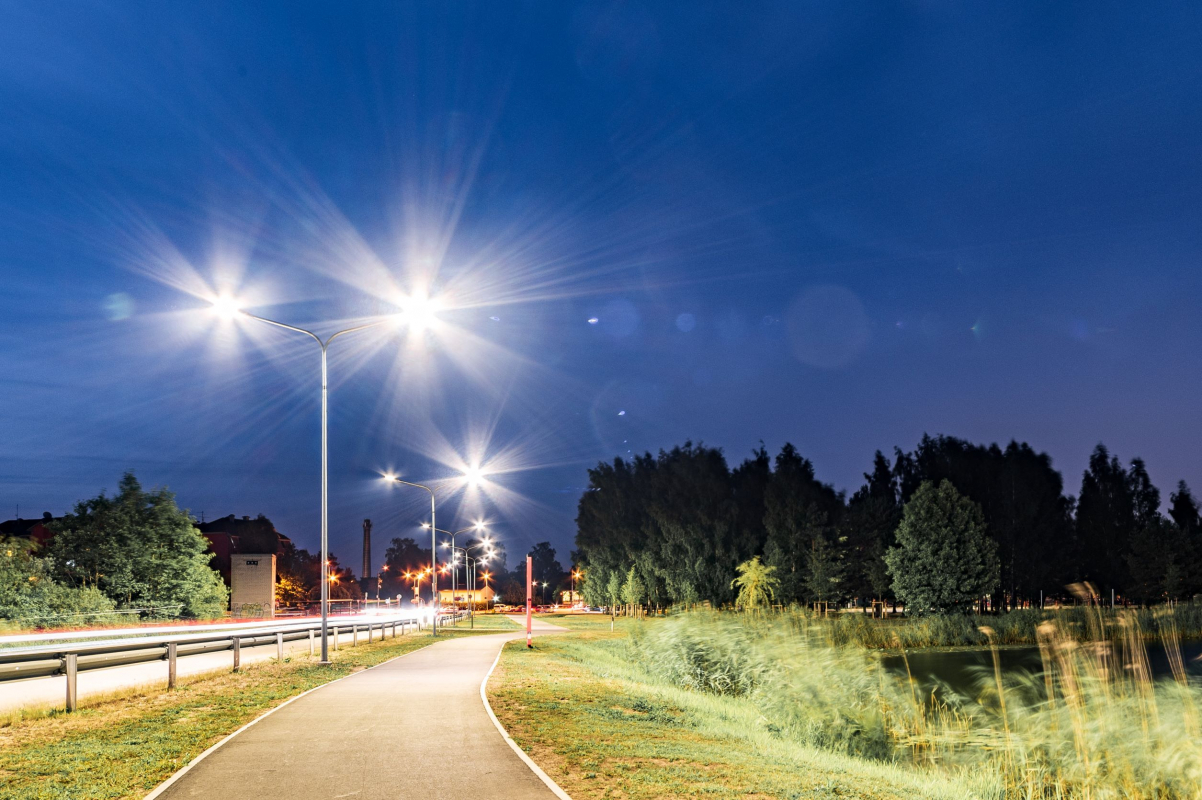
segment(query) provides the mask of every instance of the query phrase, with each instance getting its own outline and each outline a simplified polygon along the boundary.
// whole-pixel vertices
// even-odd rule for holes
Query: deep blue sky
[[[302,545],[317,546],[317,359],[311,342],[214,324],[195,295],[239,283],[260,313],[325,330],[387,310],[386,286],[429,282],[448,297],[450,336],[410,341],[367,333],[332,348],[331,543],[346,564],[358,565],[359,521],[376,519],[376,542],[414,530],[423,498],[385,490],[375,475],[392,467],[415,479],[448,475],[452,452],[509,466],[489,495],[447,498],[448,525],[486,512],[515,555],[547,538],[566,556],[586,466],[616,455],[701,439],[740,461],[762,439],[771,450],[791,440],[836,487],[854,491],[876,448],[912,447],[924,431],[999,443],[1018,437],[1051,454],[1075,494],[1089,450],[1102,440],[1124,459],[1142,455],[1165,496],[1179,478],[1202,488],[1199,349],[1202,182],[1202,8],[1196,4],[712,3],[1,3],[0,10],[0,517],[64,511],[134,469],[146,485],[169,485],[196,515],[266,514]]]

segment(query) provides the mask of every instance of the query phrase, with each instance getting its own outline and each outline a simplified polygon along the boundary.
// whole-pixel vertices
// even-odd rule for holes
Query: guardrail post
[[[284,657],[284,648],[283,633],[278,631],[276,635],[277,653],[277,660],[279,663],[283,663]]]
[[[233,656],[233,672],[240,672],[240,637],[231,637]]]
[[[66,677],[66,709],[69,713],[75,711],[77,707],[77,655],[72,653],[64,655],[64,670]]]
[[[314,645],[315,647],[314,632],[311,628],[308,632],[309,636],[310,653],[309,654],[311,658],[315,654]]]
[[[339,629],[336,625],[332,630],[333,650],[338,651]]]
[[[368,629],[368,639],[367,643],[370,644],[373,642],[373,634],[374,626],[369,622]]]
[[[167,644],[168,676],[168,689],[175,689],[177,680],[177,644],[173,642]]]

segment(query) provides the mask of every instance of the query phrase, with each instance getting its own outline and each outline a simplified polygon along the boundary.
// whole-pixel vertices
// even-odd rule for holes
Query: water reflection
[[[902,676],[906,675],[906,661],[915,680],[927,687],[941,683],[962,695],[975,696],[982,680],[993,682],[993,664],[991,652],[988,648],[933,648],[906,652],[906,658],[895,652],[882,655],[882,662],[889,671]],[[1014,675],[1023,672],[1037,674],[1042,672],[1043,666],[1038,648],[1034,646],[1008,646],[997,648],[1003,675]],[[1172,674],[1167,648],[1159,644],[1149,644],[1146,651],[1154,678],[1171,678]],[[1202,642],[1190,642],[1181,646],[1186,671],[1193,679],[1202,680]]]

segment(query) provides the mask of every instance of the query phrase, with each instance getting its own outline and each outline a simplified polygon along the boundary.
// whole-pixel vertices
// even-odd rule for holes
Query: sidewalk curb
[[[517,745],[497,718],[486,696],[486,685],[497,665],[506,645],[509,641],[502,644],[492,665],[480,685],[480,695],[484,706],[492,722],[509,746],[546,786],[561,800],[573,800],[570,796],[560,787]]]

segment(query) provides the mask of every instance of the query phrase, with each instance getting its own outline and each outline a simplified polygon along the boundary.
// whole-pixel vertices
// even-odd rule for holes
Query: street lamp
[[[392,474],[386,474],[383,478],[387,481],[425,490],[430,494],[431,518],[429,526],[431,530],[431,563],[432,599],[432,635],[437,636],[439,602],[438,602],[436,553],[437,549],[435,526],[435,497],[434,490],[427,486],[406,481]]]
[[[572,579],[572,585],[571,602],[574,608],[574,596],[578,579],[583,575],[579,569],[574,569],[571,575]]]
[[[450,545],[453,558],[455,551],[455,536],[468,531],[473,531],[482,532],[486,524],[482,521],[478,521],[471,526],[453,532],[441,529],[432,529],[438,533],[442,533],[451,537]],[[456,596],[457,586],[457,568],[453,565],[451,574],[452,580],[452,593],[453,603]],[[431,523],[421,523],[422,529],[431,528]],[[471,479],[465,472],[465,478],[471,486]]]
[[[327,351],[330,344],[337,337],[405,319],[413,320],[423,330],[428,324],[439,308],[428,298],[409,298],[406,303],[402,303],[403,313],[389,318],[337,331],[323,341],[321,337],[308,330],[252,314],[242,309],[238,301],[226,294],[212,299],[212,309],[218,316],[227,319],[243,317],[261,322],[310,337],[319,345],[321,356],[321,561],[322,565],[321,588],[321,664],[329,664],[328,641],[329,591],[328,570],[328,384]]]

